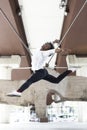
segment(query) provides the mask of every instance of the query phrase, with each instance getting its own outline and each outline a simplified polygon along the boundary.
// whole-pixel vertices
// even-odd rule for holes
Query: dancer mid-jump
[[[57,77],[55,77],[49,74],[47,70],[44,68],[47,58],[55,53],[56,53],[60,54],[59,53],[63,54],[61,53],[65,54],[64,53],[66,54],[66,50],[65,53],[64,50],[60,48],[54,49],[54,47],[52,43],[48,42],[46,43],[43,45],[42,45],[40,49],[36,50],[36,51],[33,56],[32,59],[32,69],[33,73],[31,77],[17,90],[7,94],[7,96],[18,96],[20,97],[23,91],[27,89],[31,84],[36,82],[42,79],[43,79],[52,83],[58,84],[56,83],[58,83],[62,80],[69,74],[70,74],[70,73],[75,71],[75,69],[73,68],[69,70],[69,68],[64,72]]]

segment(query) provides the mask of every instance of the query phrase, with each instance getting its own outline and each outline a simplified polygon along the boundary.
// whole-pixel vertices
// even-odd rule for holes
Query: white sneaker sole
[[[14,97],[21,97],[21,95],[12,94],[8,94],[5,96]]]

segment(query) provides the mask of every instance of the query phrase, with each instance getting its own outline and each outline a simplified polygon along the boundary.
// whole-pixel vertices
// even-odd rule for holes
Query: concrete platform
[[[41,123],[37,122],[23,123],[22,122],[20,123],[6,124],[0,124],[0,130],[39,130],[37,129],[42,130],[56,130],[54,129],[61,130],[87,130],[87,123],[80,123],[74,122],[76,123],[68,122],[60,122],[52,123],[54,122],[48,123]]]

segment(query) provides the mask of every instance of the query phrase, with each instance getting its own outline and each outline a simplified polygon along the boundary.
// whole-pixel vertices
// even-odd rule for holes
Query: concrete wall
[[[68,11],[67,16],[65,16],[63,26],[61,35],[61,39],[63,38],[64,34],[68,31],[67,35],[66,36],[63,40],[61,44],[61,45],[62,48],[66,48],[71,49],[72,53],[72,54],[76,54],[82,56],[86,56],[87,58],[87,35],[86,37],[87,32],[87,28],[86,24],[87,18],[86,16],[87,12],[87,2],[85,5],[79,16],[80,17],[77,17],[74,23],[71,27],[69,31],[68,30],[73,21],[74,19],[78,14],[78,13],[82,7],[85,1],[83,0],[68,0],[68,5],[67,3]],[[66,63],[66,57],[64,56],[58,55],[57,60],[57,66],[67,66]],[[64,70],[62,70],[58,69],[60,72]]]
[[[53,84],[42,80],[38,82],[31,85],[30,88],[29,88],[23,92],[22,97],[18,98],[19,97],[7,97],[6,95],[7,93],[12,91],[18,88],[24,81],[0,81],[0,102],[8,104],[24,105],[27,106],[29,104],[35,104],[36,109],[36,113],[37,113],[39,117],[46,117],[46,111],[47,99],[47,95],[48,93],[53,91],[54,92],[59,96],[61,100],[60,101],[72,100],[77,101],[87,101],[87,89],[86,85],[87,83],[87,79],[86,77],[82,77],[68,76],[70,77],[66,77],[63,81],[58,84]],[[49,70],[50,73],[56,76],[59,74],[53,70]]]
[[[18,3],[18,1],[16,0],[0,0],[0,29],[0,56],[8,56],[6,57],[13,55],[20,55],[21,60],[21,64],[20,67],[26,67],[30,66],[30,53],[27,52],[25,48],[26,46],[26,49],[28,45],[27,42],[23,26],[21,16],[19,16],[20,9]],[[30,74],[30,70],[27,72],[26,70],[20,71],[18,69],[18,71],[14,69],[12,75],[12,80],[17,80],[21,79],[20,80],[28,78],[28,77]],[[25,71],[25,75],[23,77],[23,74]],[[24,47],[22,43],[24,43],[25,47]]]

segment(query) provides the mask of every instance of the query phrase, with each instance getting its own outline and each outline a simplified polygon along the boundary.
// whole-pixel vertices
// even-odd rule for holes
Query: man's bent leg
[[[73,71],[70,70],[67,70],[61,74],[57,77],[55,77],[49,74],[45,77],[44,76],[44,80],[46,80],[52,83],[58,83],[62,80],[69,74]]]

